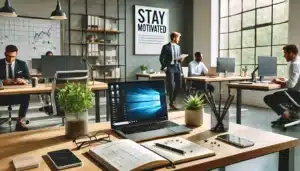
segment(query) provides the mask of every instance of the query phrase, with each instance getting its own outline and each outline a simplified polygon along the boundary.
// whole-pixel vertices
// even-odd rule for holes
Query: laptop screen
[[[112,127],[118,126],[122,126],[134,123],[146,121],[156,121],[165,120],[168,118],[166,100],[165,85],[163,80],[159,81],[138,81],[134,82],[114,83],[109,84],[110,102],[111,119]]]

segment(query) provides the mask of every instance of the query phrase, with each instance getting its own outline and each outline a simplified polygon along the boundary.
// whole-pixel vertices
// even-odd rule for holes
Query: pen
[[[168,146],[160,143],[155,143],[155,146],[157,146],[165,149],[168,150],[182,154],[184,154],[186,153],[182,150]]]

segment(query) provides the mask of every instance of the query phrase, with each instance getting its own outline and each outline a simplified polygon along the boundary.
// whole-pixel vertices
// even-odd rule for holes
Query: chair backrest
[[[88,84],[89,75],[88,74],[88,70],[76,70],[72,71],[57,71],[55,74],[54,79],[52,83],[51,99],[53,112],[54,115],[57,115],[60,110],[58,106],[58,100],[56,96],[57,94],[57,88],[63,88],[66,83],[68,82],[72,82],[84,84]]]
[[[188,71],[188,67],[182,67],[182,70],[184,77],[188,77],[189,76]]]

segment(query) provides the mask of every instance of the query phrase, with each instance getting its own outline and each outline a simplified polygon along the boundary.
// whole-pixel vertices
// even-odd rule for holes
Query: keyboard
[[[122,128],[121,131],[125,134],[131,134],[135,133],[144,132],[155,130],[171,127],[178,126],[177,124],[170,122],[160,122],[156,123],[151,123],[151,124],[135,126],[127,127]]]

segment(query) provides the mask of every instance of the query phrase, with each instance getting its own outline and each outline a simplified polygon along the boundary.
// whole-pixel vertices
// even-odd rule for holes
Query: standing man
[[[16,59],[18,52],[18,48],[14,45],[7,45],[5,51],[5,58],[0,60],[0,78],[3,82],[4,85],[14,86],[15,85],[24,85],[28,84],[28,80],[30,79],[30,75],[26,63],[23,61]],[[30,97],[29,95],[9,95],[7,96],[0,96],[0,104],[4,105],[15,104],[20,104],[19,113],[16,126],[16,131],[25,131],[29,129],[23,124],[23,120],[25,117],[28,109]]]
[[[299,103],[300,101],[300,92],[299,94],[300,88],[300,58],[298,55],[298,49],[296,45],[290,44],[292,45],[286,45],[284,48],[283,46],[284,56],[287,62],[289,62],[288,81],[283,78],[278,78],[273,80],[273,83],[281,85],[282,88],[288,88],[288,92],[291,97],[296,101]],[[289,103],[288,97],[284,94],[283,90],[278,92],[273,93],[275,94],[268,95],[264,97],[264,102],[275,112],[280,116],[284,116],[284,109],[279,105],[285,103]]]
[[[208,74],[208,70],[204,63],[202,62],[203,56],[204,55],[200,52],[196,52],[195,55],[195,60],[194,60],[189,63],[188,70],[188,76],[204,76]],[[192,87],[196,87],[195,88],[200,90],[202,89],[206,90],[206,86],[207,84],[207,89],[212,92],[214,91],[214,87],[213,85],[208,83],[204,83],[204,85],[199,83],[200,82],[192,82]]]
[[[161,70],[166,72],[167,89],[169,96],[169,106],[171,110],[177,110],[177,109],[174,105],[176,98],[181,86],[181,68],[180,63],[183,62],[184,58],[180,58],[181,52],[180,46],[177,44],[179,43],[181,34],[177,32],[173,32],[170,36],[171,42],[163,46],[161,52],[160,56]]]

